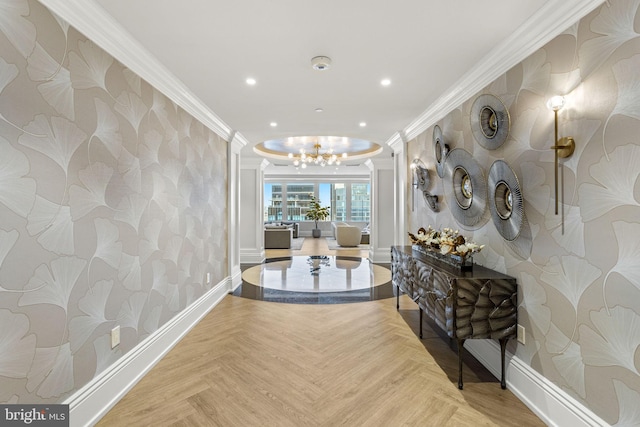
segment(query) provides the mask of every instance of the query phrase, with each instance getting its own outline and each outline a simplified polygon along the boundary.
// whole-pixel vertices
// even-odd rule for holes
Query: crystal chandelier
[[[339,165],[341,164],[341,159],[347,159],[347,153],[345,152],[340,155],[335,154],[333,148],[331,148],[325,152],[321,153],[321,144],[317,142],[314,146],[314,153],[307,153],[302,147],[297,154],[291,153],[288,154],[288,158],[293,161],[294,166],[299,167],[306,168],[308,164],[313,164],[321,166],[332,165],[334,164]]]

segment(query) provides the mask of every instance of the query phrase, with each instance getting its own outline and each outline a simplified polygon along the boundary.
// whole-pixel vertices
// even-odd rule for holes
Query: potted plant
[[[312,236],[315,238],[319,238],[321,235],[321,231],[318,227],[318,221],[322,221],[326,220],[330,216],[329,212],[330,206],[322,207],[319,200],[313,195],[306,213],[306,219],[315,221],[315,229],[312,230]]]

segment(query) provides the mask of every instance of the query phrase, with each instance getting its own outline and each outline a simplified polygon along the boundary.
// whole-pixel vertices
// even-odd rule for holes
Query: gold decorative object
[[[292,136],[264,141],[254,145],[253,152],[264,157],[279,160],[288,160],[296,168],[305,168],[313,165],[320,166],[339,165],[343,162],[369,158],[380,154],[383,150],[382,146],[371,141],[351,137],[327,135],[323,136]]]
[[[320,143],[314,143],[314,152],[310,153],[306,153],[302,148],[299,154],[289,153],[288,156],[293,162],[294,166],[302,165],[303,169],[308,164],[313,163],[322,166],[335,164],[340,165],[342,160],[346,159],[348,156],[346,152],[344,152],[339,156],[335,154],[333,149],[331,148],[324,152],[320,152],[321,148],[322,148]]]

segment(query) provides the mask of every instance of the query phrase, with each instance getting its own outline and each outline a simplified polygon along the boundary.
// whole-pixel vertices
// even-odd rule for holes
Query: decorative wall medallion
[[[473,158],[470,153],[462,149],[454,149],[448,153],[445,163],[445,175],[448,182],[445,187],[449,199],[456,200],[450,206],[453,216],[461,225],[468,226],[472,226],[478,223],[481,219],[486,209],[487,188],[484,174],[481,167]]]
[[[449,145],[444,143],[442,132],[441,128],[436,124],[433,131],[433,140],[436,162],[436,171],[439,177],[443,178],[445,174],[444,165],[447,156],[449,151]]]
[[[524,211],[522,194],[517,177],[507,163],[501,160],[497,160],[493,164],[490,169],[488,177],[489,197],[489,205],[492,218],[497,229],[504,239],[508,241],[513,241],[519,237],[524,223]]]
[[[463,166],[456,166],[453,172],[453,177],[454,189],[460,191],[455,191],[456,202],[461,209],[469,209],[473,201],[473,185],[470,178],[468,169]]]
[[[431,180],[429,176],[430,172],[421,160],[415,159],[412,163],[411,168],[413,171],[413,187],[422,193],[424,199],[428,206],[434,211],[438,211],[438,196],[433,195],[429,192],[429,188]]]
[[[438,207],[438,196],[434,195],[427,191],[423,191],[422,193],[425,201],[431,210],[435,212],[438,212],[439,208]]]
[[[506,140],[509,134],[510,122],[509,112],[500,99],[491,94],[484,94],[477,97],[471,108],[470,117],[471,127],[473,135],[477,142],[483,147],[489,150],[493,150],[499,148]]]

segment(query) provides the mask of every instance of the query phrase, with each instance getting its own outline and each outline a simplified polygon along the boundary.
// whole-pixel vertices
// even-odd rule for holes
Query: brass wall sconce
[[[559,158],[568,158],[575,152],[575,141],[573,137],[569,136],[563,137],[559,139],[558,134],[558,111],[562,109],[565,104],[565,100],[563,96],[554,96],[548,100],[547,107],[554,112],[554,144],[551,148],[555,151],[554,162],[555,192],[555,214],[558,215],[558,180]]]

